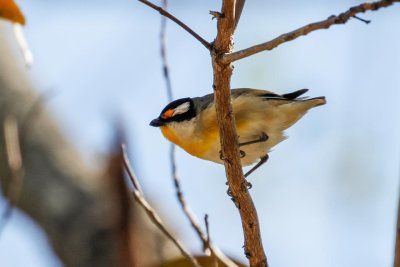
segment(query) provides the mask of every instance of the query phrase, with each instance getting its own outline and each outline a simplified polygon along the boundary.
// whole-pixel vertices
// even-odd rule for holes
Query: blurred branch
[[[5,209],[2,215],[0,225],[0,234],[9,220],[11,216],[13,207],[17,204],[22,186],[23,180],[23,176],[22,159],[19,138],[18,126],[15,117],[9,115],[5,117],[3,128],[4,126],[4,131],[5,145],[8,165],[10,170],[11,178],[9,182],[7,198],[9,200]]]
[[[203,250],[205,247],[205,243],[204,234],[201,229],[199,225],[198,221],[184,198],[182,189],[180,184],[180,180],[177,173],[177,167],[175,153],[175,145],[171,143],[169,156],[171,169],[171,174],[174,184],[176,192],[176,195],[183,211],[187,218],[189,219],[190,223],[197,234],[203,242]],[[173,95],[171,81],[169,74],[169,68],[166,53],[166,21],[167,23],[166,17],[162,16],[161,20],[160,41],[160,48],[162,60],[163,68],[163,73],[166,84],[167,93],[169,102],[173,102]],[[166,10],[168,1],[167,0],[163,0],[163,10]]]
[[[162,221],[160,217],[147,201],[138,186],[139,183],[133,171],[129,171],[127,168],[127,172],[132,182],[133,186],[133,193],[134,197],[137,202],[146,212],[148,216],[151,220],[176,246],[179,249],[183,256],[187,258],[191,262],[193,266],[200,266],[195,258],[190,254],[186,248],[184,248],[180,241],[171,234]],[[127,155],[126,146],[122,144],[122,150],[124,162],[124,166],[131,166]]]
[[[233,69],[232,64],[221,61],[221,56],[232,51],[233,46],[232,42],[235,24],[235,0],[223,0],[221,12],[223,15],[218,18],[218,31],[211,54],[214,74],[214,95],[217,118],[219,127],[220,139],[226,174],[229,186],[232,193],[232,198],[238,208],[241,218],[245,242],[244,247],[246,256],[249,260],[251,266],[258,266],[256,267],[268,266],[262,243],[259,223],[256,210],[251,197],[246,186],[243,186],[246,182],[244,178],[239,157],[238,140],[232,108],[230,101],[230,81]]]
[[[122,266],[120,263],[132,262],[119,252],[125,241],[130,235],[121,236],[121,222],[123,218],[119,208],[121,204],[115,196],[120,192],[114,183],[110,183],[106,173],[100,173],[85,166],[76,152],[61,134],[54,121],[47,112],[41,112],[35,119],[30,121],[29,130],[23,130],[22,124],[30,110],[32,106],[36,105],[38,99],[25,67],[14,54],[14,43],[9,40],[12,34],[6,26],[0,22],[0,121],[4,122],[11,113],[16,123],[0,125],[0,166],[1,188],[7,197],[6,190],[12,181],[13,175],[9,160],[10,156],[9,148],[11,143],[18,144],[14,141],[6,141],[10,132],[15,132],[10,135],[16,137],[15,125],[19,125],[19,134],[20,158],[23,159],[23,170],[25,179],[19,195],[18,207],[36,221],[45,232],[54,251],[65,266]],[[15,171],[22,165],[22,160],[14,156],[13,163]],[[16,151],[16,144],[11,150]],[[123,266],[132,266],[130,263]]]
[[[307,35],[309,33],[321,29],[327,29],[333,25],[338,24],[345,24],[350,18],[355,17],[355,15],[359,13],[363,13],[367,11],[374,11],[380,8],[387,7],[395,3],[396,2],[400,2],[400,0],[383,0],[370,3],[365,3],[352,7],[348,10],[338,15],[333,15],[325,20],[309,24],[293,31],[283,34],[273,40],[250,47],[236,52],[228,52],[221,56],[221,62],[225,64],[241,59],[266,50],[271,50],[282,44],[293,40],[301,36]]]
[[[122,145],[123,153],[123,157],[124,161],[123,162],[125,169],[127,172],[128,176],[130,179],[135,189],[139,191],[139,193],[143,195],[143,192],[140,185],[137,180],[138,179],[135,179],[136,176],[132,167],[130,164],[128,156],[126,150],[126,146],[124,145]]]
[[[181,21],[171,14],[159,6],[156,5],[146,0],[137,0],[140,2],[156,10],[162,15],[172,20],[173,21],[185,30],[195,38],[209,50],[211,49],[211,44],[204,39],[198,34]]]
[[[169,67],[167,58],[166,53],[166,33],[167,17],[163,16],[161,16],[160,38],[160,52],[162,60],[163,68],[163,73],[166,84],[167,93],[168,101],[171,102],[173,101],[173,97],[172,86],[170,77],[169,72]],[[167,10],[168,1],[167,0],[163,0],[163,4],[162,8],[163,10]],[[173,152],[175,148],[171,148],[171,162],[175,161]],[[171,146],[174,147],[174,145]]]
[[[206,214],[204,217],[205,224],[207,237],[207,246],[210,250],[211,252],[211,256],[213,263],[214,267],[218,267],[218,260],[215,254],[211,248],[211,241],[209,227],[208,215]]]

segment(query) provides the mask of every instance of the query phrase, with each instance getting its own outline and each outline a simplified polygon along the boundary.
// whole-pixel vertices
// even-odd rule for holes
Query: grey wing
[[[266,100],[270,99],[273,100],[294,100],[308,91],[308,89],[302,89],[289,93],[280,95],[270,91],[258,89],[242,88],[238,88],[240,89],[233,89],[231,93],[233,97],[237,97],[243,95],[251,95],[260,97]]]
[[[237,97],[241,95],[246,95],[246,94],[260,97],[266,99],[270,99],[289,100],[294,100],[305,93],[308,92],[308,89],[302,89],[289,93],[280,95],[270,91],[258,89],[242,88],[238,88],[240,89],[232,89],[232,96]]]
[[[236,98],[243,95],[248,95],[260,97],[264,100],[281,100],[292,101],[297,99],[302,100],[305,98],[298,99],[298,97],[302,95],[308,91],[308,89],[302,89],[289,93],[280,95],[270,91],[266,90],[259,89],[243,88],[231,89],[231,94],[232,98]],[[214,94],[208,94],[204,96],[192,98],[192,99],[196,104],[196,110],[199,111],[203,110],[214,103]]]

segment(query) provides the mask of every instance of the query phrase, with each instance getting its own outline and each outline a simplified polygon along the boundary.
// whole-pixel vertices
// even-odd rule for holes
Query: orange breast
[[[191,138],[187,140],[183,140],[176,135],[169,127],[165,126],[161,126],[160,128],[163,134],[168,140],[184,149],[185,151],[194,156],[202,158],[203,154],[213,145],[219,143],[214,133],[209,133],[207,134],[207,138],[201,138],[196,140],[193,138]]]

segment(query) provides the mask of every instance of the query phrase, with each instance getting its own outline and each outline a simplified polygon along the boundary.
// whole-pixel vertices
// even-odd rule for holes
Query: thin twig
[[[13,207],[17,205],[19,199],[22,186],[23,182],[23,175],[22,158],[20,145],[19,138],[19,133],[16,118],[10,115],[5,118],[4,123],[4,131],[5,145],[8,165],[10,170],[11,178],[9,182],[8,193],[8,202],[6,207],[1,217],[0,230],[0,234],[10,218],[12,214]]]
[[[127,152],[126,145],[124,144],[121,145],[123,156],[124,162],[124,166],[133,185],[135,189],[137,189],[143,196],[143,192],[142,189],[140,185],[136,179],[133,179],[133,177],[137,177],[136,176],[132,167],[130,164]]]
[[[207,213],[204,217],[205,224],[207,237],[207,245],[211,252],[211,256],[214,267],[218,267],[218,260],[215,254],[211,248],[210,244],[211,244],[210,232],[209,227],[208,215]]]
[[[203,250],[206,246],[205,243],[206,241],[203,237],[205,236],[201,229],[201,228],[195,215],[191,210],[184,197],[182,189],[180,184],[180,180],[177,171],[177,167],[175,153],[175,145],[171,143],[169,156],[171,168],[171,174],[174,184],[176,192],[177,197],[182,209],[189,220],[191,225],[197,234],[203,242]],[[173,95],[168,63],[166,52],[166,17],[162,16],[161,20],[160,41],[160,50],[162,59],[164,79],[166,83],[167,94],[169,103],[173,100]],[[166,10],[168,1],[167,0],[163,0],[163,10]]]
[[[140,185],[132,169],[126,166],[131,166],[128,159],[126,151],[126,146],[122,145],[124,164],[126,170],[129,177],[132,182],[133,186],[133,194],[135,199],[139,204],[146,212],[152,222],[172,241],[180,251],[182,255],[188,259],[193,266],[201,267],[197,261],[176,237],[172,235],[162,221],[160,217],[156,212],[146,200],[142,192],[141,193]]]
[[[212,55],[212,60],[214,75],[214,97],[220,136],[221,148],[228,182],[232,195],[233,200],[237,206],[241,218],[245,242],[244,247],[246,256],[249,260],[251,266],[263,267],[268,266],[261,238],[260,227],[256,210],[251,197],[246,187],[242,186],[245,182],[239,156],[238,139],[235,127],[235,122],[231,105],[230,90],[230,82],[233,68],[231,63],[221,62],[220,58],[222,54],[230,53],[233,47],[233,35],[235,24],[235,0],[223,0],[221,13],[225,15],[218,19],[218,32],[214,44]]]
[[[171,174],[174,184],[176,192],[177,197],[182,209],[189,220],[191,225],[197,234],[203,242],[203,250],[206,246],[205,233],[204,235],[194,213],[192,212],[183,195],[183,192],[180,184],[180,180],[177,171],[177,167],[175,153],[175,145],[171,143],[169,156],[171,168]],[[162,16],[161,20],[160,41],[160,49],[163,67],[163,73],[167,91],[168,100],[170,103],[173,99],[173,95],[168,63],[166,52],[166,17]],[[163,5],[162,9],[166,11],[168,0],[163,0]]]
[[[370,3],[365,3],[352,7],[348,10],[338,15],[333,15],[326,19],[318,22],[312,23],[290,32],[281,35],[274,39],[270,41],[253,46],[236,52],[227,53],[222,56],[221,61],[226,64],[252,55],[266,50],[271,50],[282,44],[293,40],[301,36],[307,35],[309,33],[321,29],[327,29],[333,25],[338,24],[345,24],[348,20],[354,16],[359,13],[363,13],[367,11],[372,11],[376,10],[380,8],[387,7],[391,5],[395,2],[400,2],[400,0],[383,0]]]
[[[362,18],[358,16],[354,16],[356,15],[352,16],[352,17],[361,21],[367,24],[371,23],[371,20],[367,20]]]
[[[173,21],[185,30],[195,38],[209,50],[211,49],[211,44],[194,31],[184,23],[174,16],[159,6],[156,5],[146,0],[137,0],[140,2],[156,10],[162,15],[172,20]]]
[[[164,79],[166,83],[167,95],[168,101],[171,102],[173,101],[173,97],[172,86],[170,77],[169,72],[169,67],[166,52],[166,33],[167,17],[161,15],[160,39],[160,54],[161,54]],[[162,8],[163,10],[167,10],[168,2],[167,0],[163,0],[163,4]]]

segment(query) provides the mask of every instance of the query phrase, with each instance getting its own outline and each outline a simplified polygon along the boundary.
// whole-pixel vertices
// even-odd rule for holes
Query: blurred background
[[[235,63],[232,86],[261,88],[283,93],[309,87],[309,96],[326,96],[329,104],[312,110],[298,123],[286,132],[290,139],[278,145],[270,155],[269,162],[251,176],[251,193],[258,211],[264,244],[270,266],[320,267],[391,266],[393,258],[399,182],[400,98],[400,4],[359,16],[372,21],[369,25],[352,18],[346,25],[318,31],[283,45],[273,51],[261,53]],[[169,144],[158,130],[148,125],[167,103],[166,85],[162,75],[159,48],[160,14],[136,1],[36,1],[18,0],[19,5],[27,20],[24,30],[35,60],[29,72],[40,94],[51,91],[53,95],[45,104],[70,142],[79,149],[87,162],[96,167],[100,166],[111,145],[116,120],[121,121],[126,129],[131,159],[145,192],[162,216],[192,250],[201,253],[200,244],[179,207],[171,178],[168,156]],[[228,254],[244,261],[242,228],[237,210],[227,195],[223,166],[195,158],[177,148],[177,162],[184,193],[194,212],[201,218],[209,214],[212,241]],[[279,1],[247,1],[235,37],[236,50],[269,40],[281,34],[341,12],[363,1]],[[167,32],[167,47],[174,97],[201,96],[212,92],[212,69],[208,50],[176,25],[168,21]],[[19,266],[44,267],[63,266],[52,251],[41,229],[24,214],[15,211],[0,237],[0,265],[10,267]],[[207,40],[212,41],[216,33],[216,21],[208,14],[209,10],[220,10],[220,1],[201,0],[183,1],[169,0],[169,10]],[[0,208],[6,207],[2,197]]]

